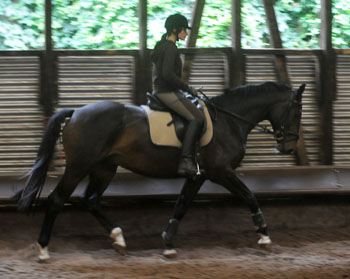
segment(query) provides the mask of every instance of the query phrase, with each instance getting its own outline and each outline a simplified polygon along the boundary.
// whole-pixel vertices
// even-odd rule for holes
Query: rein
[[[267,125],[257,124],[256,124],[252,122],[233,112],[227,110],[223,108],[212,103],[208,96],[200,89],[197,89],[198,92],[204,96],[206,102],[216,110],[220,111],[235,118],[245,122],[252,125],[254,127],[260,128],[264,133],[269,134],[274,134],[274,133],[271,129],[267,128]]]
[[[200,87],[200,89],[196,91],[198,91],[198,92],[203,95],[206,102],[215,109],[215,116],[216,114],[216,110],[218,110],[222,112],[235,118],[250,124],[254,127],[260,128],[264,133],[268,134],[272,134],[276,137],[275,138],[278,143],[284,142],[288,142],[285,137],[286,135],[290,135],[295,136],[298,141],[299,137],[299,134],[297,133],[292,132],[287,129],[289,128],[285,126],[286,118],[288,116],[293,103],[295,103],[299,104],[300,103],[294,100],[295,95],[293,90],[291,94],[289,103],[288,108],[284,113],[283,115],[280,129],[276,130],[275,132],[268,128],[267,129],[267,125],[257,124],[256,124],[233,112],[227,110],[223,108],[212,103],[210,99],[203,92]],[[216,120],[216,115],[215,118]]]

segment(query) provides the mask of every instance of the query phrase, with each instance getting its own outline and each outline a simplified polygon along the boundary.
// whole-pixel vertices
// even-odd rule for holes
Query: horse
[[[66,160],[65,170],[58,184],[48,197],[44,219],[37,243],[39,250],[39,261],[45,261],[50,258],[48,246],[55,219],[78,184],[84,177],[89,176],[89,182],[82,198],[88,209],[98,220],[113,240],[113,246],[121,254],[125,253],[126,245],[121,228],[113,224],[104,214],[99,205],[101,197],[116,173],[118,165],[141,175],[159,178],[178,178],[177,169],[180,157],[180,148],[159,146],[151,142],[146,112],[139,106],[109,101],[104,101],[74,109],[64,109],[54,114],[49,120],[40,145],[36,161],[28,176],[25,186],[13,197],[17,202],[19,211],[28,213],[39,198],[54,152],[56,142],[62,133],[63,143]],[[187,177],[175,205],[174,213],[162,234],[164,245],[164,255],[168,257],[175,256],[177,252],[173,244],[173,238],[181,221],[202,185],[207,179],[222,186],[239,198],[249,207],[260,245],[271,245],[271,240],[268,234],[266,222],[254,194],[237,176],[235,171],[244,157],[247,138],[251,130],[263,120],[268,120],[272,127],[277,149],[282,154],[295,153],[302,112],[302,94],[305,88],[303,83],[297,90],[284,83],[266,82],[261,84],[244,85],[231,89],[227,89],[221,94],[207,99],[206,103],[213,120],[213,133],[211,141],[205,146],[200,148],[198,161],[201,171],[196,177]]]

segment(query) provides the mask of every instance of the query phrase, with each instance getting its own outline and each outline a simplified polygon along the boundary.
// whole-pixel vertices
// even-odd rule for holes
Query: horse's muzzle
[[[279,152],[286,155],[293,154],[297,153],[296,152],[296,141],[289,141],[291,142],[286,142],[278,143],[276,147]]]

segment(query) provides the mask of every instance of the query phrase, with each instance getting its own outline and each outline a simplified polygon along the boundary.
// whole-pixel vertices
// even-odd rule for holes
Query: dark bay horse
[[[65,171],[57,186],[48,198],[46,213],[38,241],[40,252],[39,259],[44,260],[49,259],[48,246],[55,219],[80,181],[88,175],[90,179],[83,198],[91,212],[103,226],[114,240],[114,246],[122,254],[126,246],[121,229],[108,220],[99,207],[99,200],[115,174],[118,166],[146,176],[168,178],[177,177],[177,168],[181,150],[174,147],[157,147],[151,142],[146,114],[141,107],[113,102],[102,102],[82,107],[75,110],[65,109],[52,116],[45,132],[38,152],[38,156],[24,189],[17,193],[18,207],[21,212],[28,212],[34,202],[40,195],[53,154],[55,144],[60,135],[62,123],[66,122],[63,131],[63,141],[66,158],[66,166]],[[213,120],[213,138],[209,144],[200,149],[199,166],[204,170],[201,175],[193,179],[187,178],[177,201],[174,213],[162,235],[166,248],[164,254],[168,256],[176,254],[172,242],[179,223],[187,211],[190,204],[207,178],[221,185],[240,198],[248,205],[259,240],[259,244],[271,244],[267,231],[267,226],[254,194],[249,189],[235,174],[235,170],[243,159],[248,134],[261,120],[267,120],[271,123],[277,143],[277,149],[285,155],[295,151],[297,142],[302,108],[301,101],[305,83],[296,90],[285,84],[268,82],[257,85],[249,85],[227,90],[224,94],[210,98],[208,106],[211,114],[215,116]]]

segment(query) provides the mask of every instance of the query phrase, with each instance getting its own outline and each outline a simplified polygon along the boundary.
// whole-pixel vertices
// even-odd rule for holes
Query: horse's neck
[[[248,135],[253,128],[260,122],[267,119],[267,112],[269,104],[268,100],[265,100],[264,103],[256,104],[253,101],[251,104],[243,106],[237,105],[233,110],[236,114],[240,115],[242,118],[246,120],[247,121],[240,120],[241,122],[240,127],[241,125],[242,132],[247,135]]]

